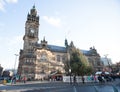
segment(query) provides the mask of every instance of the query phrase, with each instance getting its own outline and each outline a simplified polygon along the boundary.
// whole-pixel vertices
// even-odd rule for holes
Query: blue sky
[[[108,54],[108,57],[111,58],[113,63],[119,62],[120,60],[120,7],[120,1],[118,0],[0,0],[0,53],[0,64],[5,68],[3,69],[10,68],[14,68],[15,59],[15,55],[13,54],[19,54],[20,49],[24,48],[23,47],[23,38],[25,31],[25,23],[27,16],[28,13],[34,4],[35,4],[38,14],[40,17],[39,38],[39,43],[45,35],[45,37],[49,44],[55,45],[64,46],[64,42],[65,38],[67,38],[69,43],[73,40],[75,46],[81,49],[88,50],[89,50],[90,47],[95,46],[95,47],[102,58],[106,54]],[[18,58],[17,60],[17,64],[18,64]]]

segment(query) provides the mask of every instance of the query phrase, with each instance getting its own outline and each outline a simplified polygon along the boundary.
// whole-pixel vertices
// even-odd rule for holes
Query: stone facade
[[[42,41],[41,39],[41,43],[38,43],[39,39],[38,34],[39,36],[39,24],[40,26],[39,19],[39,15],[38,17],[37,12],[34,5],[33,7],[30,11],[27,16],[27,20],[25,24],[25,34],[23,38],[24,42],[23,47],[24,48],[20,50],[19,62],[18,69],[18,73],[21,77],[26,76],[27,78],[34,79],[40,79],[44,77],[48,77],[50,74],[54,74],[58,71],[60,71],[63,75],[65,72],[64,66],[66,62],[70,61],[70,53],[69,55],[70,49],[74,46],[72,41],[69,46],[66,38],[65,41],[65,47],[52,45],[48,44],[44,37]],[[91,54],[91,50],[86,52],[83,50],[80,51],[84,52],[82,53],[88,57],[88,60],[90,60],[90,62],[95,62],[91,64],[93,64],[93,67],[95,63],[96,65],[96,66],[94,67],[98,68],[97,65],[99,66],[101,65],[97,64],[96,63],[96,60],[93,60],[93,58],[100,57],[97,53],[96,55],[98,56],[92,55],[94,56],[90,56],[89,53]],[[92,61],[91,60],[92,58]]]
[[[103,66],[104,68],[103,61],[102,63],[101,58],[94,46],[92,47],[91,47],[89,51],[83,51],[83,53],[87,58],[90,64],[93,66],[94,72],[99,71],[103,71]]]
[[[41,42],[42,43],[38,43],[39,37],[38,39],[39,29],[39,15],[38,17],[37,12],[34,5],[33,7],[30,11],[30,14],[27,15],[27,20],[25,24],[25,34],[23,38],[24,41],[23,50],[20,50],[19,64],[18,67],[18,74],[23,77],[24,76],[28,77],[26,78],[36,79],[40,79],[58,71],[61,71],[61,73],[65,73],[64,68],[64,62],[67,61],[67,51],[65,47],[56,46],[50,45],[48,45],[46,39],[45,41],[45,37]]]

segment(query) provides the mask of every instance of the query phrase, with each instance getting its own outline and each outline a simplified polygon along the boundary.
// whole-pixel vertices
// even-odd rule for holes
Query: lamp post
[[[71,68],[69,69],[70,79],[70,85],[72,83],[71,76]]]
[[[109,61],[107,57],[109,55],[107,54],[105,55],[104,55],[107,61],[109,68],[109,72],[113,71],[112,70],[112,68]]]
[[[14,73],[15,75],[15,71],[17,59],[18,54],[13,54],[15,55],[15,59],[14,68]]]

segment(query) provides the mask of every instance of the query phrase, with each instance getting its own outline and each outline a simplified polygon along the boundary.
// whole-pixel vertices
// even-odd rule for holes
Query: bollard
[[[112,85],[114,92],[118,92],[118,89],[113,85]]]

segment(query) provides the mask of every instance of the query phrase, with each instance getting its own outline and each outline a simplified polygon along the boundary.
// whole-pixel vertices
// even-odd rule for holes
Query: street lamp
[[[18,54],[13,54],[15,55],[15,59],[14,68],[14,73],[15,75],[15,70],[17,59]]]
[[[70,85],[72,83],[71,76],[71,68],[69,69],[70,79]]]
[[[105,55],[104,55],[107,61],[109,68],[109,72],[113,71],[112,70],[112,68],[109,61],[107,57],[109,55],[107,54]]]

